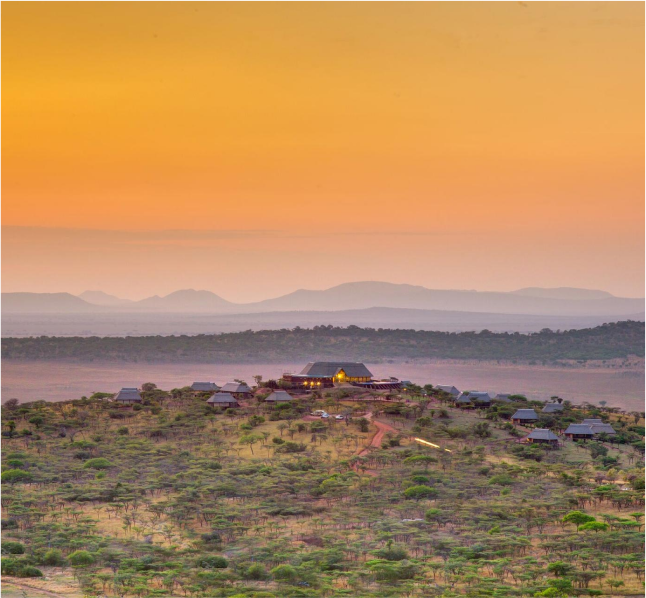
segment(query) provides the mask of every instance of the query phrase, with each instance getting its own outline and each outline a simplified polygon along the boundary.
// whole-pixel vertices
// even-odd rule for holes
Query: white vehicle
[[[330,416],[328,413],[325,412],[321,414],[321,418],[323,419],[327,419],[331,417]]]
[[[324,410],[316,410],[312,412],[311,415],[316,416],[321,416],[326,413]]]
[[[335,419],[338,420],[344,420],[345,418],[346,417],[340,414],[339,414],[335,416]]]

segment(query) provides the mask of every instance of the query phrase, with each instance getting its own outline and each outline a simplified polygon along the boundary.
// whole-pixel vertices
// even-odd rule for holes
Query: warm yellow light
[[[420,443],[434,448],[440,449],[442,448],[440,446],[425,440],[415,437],[417,438],[414,438],[415,441]],[[441,449],[443,450],[447,452],[453,452],[448,449]]]

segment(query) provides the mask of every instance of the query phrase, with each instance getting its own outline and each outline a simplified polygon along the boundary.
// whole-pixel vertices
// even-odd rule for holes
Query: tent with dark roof
[[[458,405],[468,405],[470,404],[479,407],[485,407],[491,405],[491,397],[487,392],[477,391],[467,391],[462,393],[456,398],[455,403]]]
[[[570,424],[563,434],[570,439],[588,439],[592,438],[594,434],[592,429],[590,425],[584,424]]]
[[[543,407],[542,412],[545,413],[554,413],[563,411],[564,407],[562,404],[558,403],[548,403]]]
[[[491,397],[488,392],[476,391],[469,392],[469,396],[473,402],[474,402],[478,405],[483,405],[488,406],[491,402]]]
[[[558,436],[548,429],[542,428],[535,428],[526,438],[526,440],[531,443],[544,444],[549,444],[554,445],[558,444]]]
[[[248,385],[234,382],[230,382],[225,384],[221,389],[222,392],[229,393],[240,396],[247,396],[251,395],[252,391]]]
[[[218,392],[213,395],[207,399],[207,403],[213,407],[234,408],[239,407],[239,404],[233,395],[229,393],[225,392]]]
[[[114,401],[120,403],[129,404],[142,403],[142,398],[140,393],[137,388],[131,388],[126,387],[121,389],[114,398]]]
[[[508,398],[512,395],[508,393],[497,393],[493,399],[494,400],[506,403],[512,402],[510,398]]]
[[[513,423],[518,424],[533,423],[539,419],[534,409],[518,409],[511,417]]]
[[[283,390],[276,390],[269,395],[265,400],[265,402],[274,403],[281,403],[293,401],[293,397]]]
[[[600,419],[584,419],[582,424],[590,426],[590,427],[595,435],[602,433],[609,435],[615,435],[616,433],[611,424],[605,423]]]
[[[196,392],[216,392],[220,390],[220,387],[216,384],[212,382],[192,382],[191,389]]]
[[[459,396],[455,398],[455,403],[458,405],[470,405],[471,403],[471,399],[469,393],[467,393],[461,392]]]

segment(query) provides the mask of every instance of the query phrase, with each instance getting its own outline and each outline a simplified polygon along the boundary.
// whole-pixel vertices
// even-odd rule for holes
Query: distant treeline
[[[546,362],[569,360],[607,360],[632,356],[644,357],[644,322],[624,321],[586,329],[562,331],[543,330],[537,333],[494,333],[489,331],[456,333],[394,329],[366,329],[353,326],[346,327],[320,326],[310,329],[287,329],[190,336],[100,337],[42,337],[2,339],[2,355],[4,359],[98,361],[224,363],[248,363],[337,359],[371,362],[421,358],[533,361]]]

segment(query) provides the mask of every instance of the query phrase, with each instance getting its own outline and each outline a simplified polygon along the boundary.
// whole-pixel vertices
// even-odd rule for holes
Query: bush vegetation
[[[112,404],[107,394],[59,403],[8,403],[3,406],[2,575],[51,579],[54,571],[65,571],[79,588],[78,596],[231,598],[452,597],[643,595],[643,504],[644,500],[643,415],[566,404],[563,412],[553,416],[556,430],[588,416],[611,420],[618,433],[614,441],[566,442],[558,451],[516,442],[528,432],[510,424],[508,404],[485,410],[457,409],[430,387],[431,397],[409,395],[401,404],[350,402],[330,391],[278,407],[251,398],[238,409],[213,409],[187,389],[146,390],[139,409]],[[375,432],[374,417],[391,426],[389,441],[365,451]],[[345,421],[314,420],[306,414],[321,408],[350,415]],[[510,405],[537,407],[522,396]],[[412,435],[436,444],[437,449],[412,441]]]
[[[211,335],[181,336],[103,337],[35,337],[2,339],[2,354],[4,359],[34,359],[92,361],[98,360],[211,363],[257,363],[301,361],[303,355],[317,355],[319,359],[336,359],[341,353],[349,360],[373,362],[389,359],[433,358],[450,359],[510,360],[534,362],[550,362],[572,360],[606,360],[633,356],[644,357],[644,322],[624,321],[581,330],[554,331],[546,329],[536,333],[494,333],[489,331],[452,333],[446,332],[323,326],[307,329],[252,331]]]

